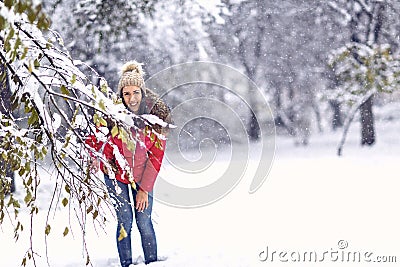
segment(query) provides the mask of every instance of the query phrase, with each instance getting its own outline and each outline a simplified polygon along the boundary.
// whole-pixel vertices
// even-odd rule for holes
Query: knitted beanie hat
[[[135,61],[129,61],[123,65],[121,70],[122,72],[121,77],[118,84],[118,94],[120,94],[122,90],[125,86],[130,86],[134,85],[139,87],[142,89],[142,93],[145,94],[144,83],[144,78],[143,80],[144,73],[142,69],[142,63],[139,63]]]

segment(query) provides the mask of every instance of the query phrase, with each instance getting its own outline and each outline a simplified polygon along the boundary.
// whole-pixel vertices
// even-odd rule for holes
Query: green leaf
[[[48,235],[49,235],[49,234],[51,230],[51,227],[48,223],[45,229],[45,234]]]
[[[27,179],[26,185],[29,186],[32,184],[32,176],[29,176],[28,181]]]
[[[63,234],[64,238],[67,234],[68,236],[69,230],[69,228],[67,227],[65,227]]]
[[[37,70],[40,66],[40,63],[38,59],[35,59],[34,62],[34,66]]]
[[[21,167],[18,173],[20,175],[18,176],[23,176],[23,175],[25,172],[25,168],[23,167]]]
[[[41,151],[43,155],[46,155],[47,154],[47,150],[45,146],[43,146]]]
[[[12,0],[4,0],[4,4],[7,8],[11,9],[12,5],[13,7],[13,2],[15,1]]]
[[[20,203],[18,202],[19,201],[14,199],[13,203],[13,207],[16,208],[20,208]]]
[[[45,14],[41,14],[39,17],[37,25],[39,29],[46,30],[49,28],[49,21]]]
[[[18,36],[15,42],[14,49],[15,50],[17,50],[22,43],[20,38],[18,37],[20,36]]]
[[[6,27],[6,21],[4,17],[0,15],[0,30],[4,30]]]
[[[18,231],[19,230],[21,226],[21,222],[18,221],[17,225],[15,229],[15,231]]]
[[[27,190],[27,193],[24,199],[25,203],[28,204],[32,199],[32,195],[30,191],[31,190]]]
[[[33,109],[32,112],[31,116],[28,119],[28,124],[32,126],[33,125],[37,123],[39,118],[37,113],[36,110]]]
[[[16,12],[20,14],[24,12],[27,8],[27,4],[25,3],[20,2],[22,1],[18,1],[16,6],[15,7]]]
[[[66,86],[65,85],[61,85],[60,90],[62,94],[69,96],[70,94],[70,93]]]
[[[25,58],[26,58],[26,56],[29,50],[28,47],[24,47],[23,50],[23,54],[21,56],[21,60]]]
[[[28,12],[28,19],[30,23],[32,23],[36,20],[37,16],[33,10],[31,9],[29,9]]]
[[[25,164],[25,168],[26,172],[30,172],[31,168],[30,166],[30,162],[28,160]],[[32,182],[32,177],[30,176],[28,180],[29,182],[30,180],[30,184],[27,183],[29,186]]]
[[[8,43],[10,46],[9,42],[13,37],[15,32],[14,29],[15,28],[11,28],[5,40],[5,43]],[[11,49],[11,45],[7,50],[6,48],[6,52],[8,52],[9,49]]]
[[[76,81],[76,76],[74,73],[71,78],[71,81],[70,81],[73,85]]]

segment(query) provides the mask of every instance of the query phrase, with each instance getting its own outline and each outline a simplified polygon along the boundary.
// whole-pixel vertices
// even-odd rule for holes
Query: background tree
[[[396,74],[395,64],[387,62],[393,60],[390,54],[397,54],[398,41],[393,40],[394,34],[393,27],[400,22],[392,20],[393,16],[398,10],[398,5],[397,1],[355,0],[326,1],[327,7],[335,11],[335,16],[337,23],[348,29],[348,43],[344,45],[333,53],[335,55],[331,60],[336,75],[340,81],[340,85],[335,89],[339,90],[341,95],[347,95],[346,100],[351,99],[352,103],[359,103],[357,107],[360,111],[361,133],[361,145],[371,145],[375,143],[375,131],[373,111],[373,99],[377,92],[385,91],[388,86],[394,81],[392,75]],[[344,136],[339,147],[339,155],[349,126],[344,129]],[[347,125],[351,124],[354,114],[350,112],[347,118]],[[359,100],[353,100],[357,94]]]
[[[267,1],[223,1],[226,11],[222,10],[222,17],[226,23],[211,26],[208,32],[218,55],[216,59],[234,66],[242,71],[253,80],[263,89],[270,99],[279,133],[288,133],[296,138],[301,143],[307,143],[310,132],[310,126],[320,130],[322,117],[316,93],[323,87],[326,82],[323,72],[325,64],[327,47],[331,44],[317,23],[316,18],[319,11],[313,2],[284,1],[279,2]]]

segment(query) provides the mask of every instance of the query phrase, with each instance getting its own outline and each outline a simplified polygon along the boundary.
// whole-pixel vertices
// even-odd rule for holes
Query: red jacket
[[[124,157],[128,163],[131,170],[133,170],[133,178],[142,190],[149,192],[153,190],[154,184],[160,169],[164,154],[166,143],[165,139],[158,138],[156,134],[150,132],[145,135],[143,130],[138,130],[137,140],[134,152],[128,149],[127,145],[120,139],[118,134],[113,137],[110,135],[106,143],[97,140],[95,136],[91,135],[87,138],[86,143],[97,151],[102,149],[102,153],[109,162],[115,165],[114,173],[117,180],[127,184],[133,182],[132,179],[129,179],[128,174],[123,167],[123,162],[117,159],[114,152],[114,147],[118,148],[119,151]],[[104,173],[104,165],[101,161],[100,168]],[[132,136],[135,136],[134,131]]]

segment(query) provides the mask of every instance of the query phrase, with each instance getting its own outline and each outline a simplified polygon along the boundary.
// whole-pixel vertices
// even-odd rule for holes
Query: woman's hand
[[[100,167],[99,161],[95,158],[93,158],[90,160],[90,164],[89,162],[90,166],[89,167],[91,172],[96,173],[99,171],[99,165]]]
[[[141,189],[139,189],[136,196],[136,208],[139,212],[143,212],[144,210],[148,208],[149,203],[148,202],[148,192],[144,191]]]

